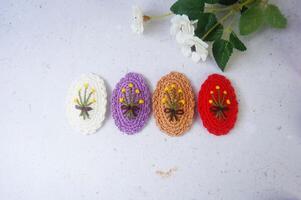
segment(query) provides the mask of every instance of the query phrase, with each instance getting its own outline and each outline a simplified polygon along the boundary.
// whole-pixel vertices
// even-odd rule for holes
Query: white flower
[[[191,56],[192,60],[197,63],[201,58],[203,62],[204,61],[205,61],[208,55],[208,49],[207,51],[208,45],[208,44],[203,41],[199,38],[195,36],[187,35],[186,34],[181,50],[184,56],[189,57]]]
[[[144,22],[148,21],[149,19],[150,21],[150,17],[149,16],[145,16],[142,11],[138,6],[134,6],[133,9],[133,14],[132,19],[131,28],[133,32],[134,33],[138,34],[142,34],[144,30]]]
[[[185,39],[186,35],[194,35],[194,29],[193,22],[190,21],[187,15],[175,15],[171,20],[172,25],[170,31],[171,35],[175,35],[176,37],[176,41],[181,44],[183,44]]]

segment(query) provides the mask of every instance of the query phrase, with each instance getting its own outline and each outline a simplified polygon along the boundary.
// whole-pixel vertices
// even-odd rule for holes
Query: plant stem
[[[241,8],[242,8],[242,7],[254,2],[256,0],[246,0],[248,1],[243,2],[245,3],[239,4]]]
[[[209,12],[222,12],[230,10],[235,10],[235,7],[236,9],[239,5],[240,8],[244,6],[254,2],[256,0],[248,0],[243,3],[241,5],[239,2],[230,6],[226,7],[218,8],[207,8]],[[264,2],[269,0],[262,0]]]
[[[216,8],[206,8],[210,10],[207,11],[212,12],[220,12],[227,11],[232,9],[232,6],[228,6],[230,7]]]
[[[261,3],[263,6],[264,7],[267,5],[269,0],[261,0]]]
[[[87,100],[86,102],[87,98],[86,94],[87,92],[87,88],[85,88],[84,95],[84,105],[88,104],[87,103]]]
[[[212,27],[208,30],[208,31],[202,38],[203,41],[216,27],[224,21],[230,16],[234,13],[232,9],[229,13],[228,13],[222,18]]]
[[[160,19],[173,15],[173,13],[166,13],[166,14],[155,16],[148,16],[152,19],[156,19],[154,20],[159,19]]]
[[[83,103],[81,95],[81,90],[79,90],[78,93],[79,98],[80,102],[80,105],[83,105]]]
[[[94,93],[90,92],[87,98],[86,103],[89,103],[89,101],[91,97],[91,95]]]
[[[232,29],[232,24],[234,20],[234,16],[232,16],[232,17],[226,28],[224,29],[226,34],[227,34],[231,33]]]

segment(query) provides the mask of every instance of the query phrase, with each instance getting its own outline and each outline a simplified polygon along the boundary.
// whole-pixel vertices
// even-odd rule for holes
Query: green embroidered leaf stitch
[[[89,113],[89,111],[91,111],[94,109],[90,106],[95,103],[96,103],[96,99],[95,98],[91,99],[92,95],[95,94],[95,89],[93,88],[90,89],[88,83],[84,83],[84,87],[83,85],[84,90],[84,94],[82,97],[81,91],[82,93],[82,89],[81,87],[78,91],[78,97],[74,99],[75,105],[76,103],[75,108],[81,111],[79,116],[83,117],[84,120],[90,118]]]

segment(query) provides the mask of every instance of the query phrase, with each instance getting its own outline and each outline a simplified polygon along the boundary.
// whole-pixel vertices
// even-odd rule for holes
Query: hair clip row
[[[152,96],[149,88],[145,80],[141,74],[133,73],[129,73],[118,82],[112,94],[111,101],[111,107],[112,115],[116,125],[120,131],[129,134],[135,134],[143,129],[150,117],[151,111],[153,109],[157,126],[164,132],[171,136],[180,136],[190,129],[193,122],[195,106],[195,100],[193,91],[189,80],[184,74],[176,72],[171,72],[160,79]],[[105,117],[107,100],[107,94],[104,82],[100,77],[94,74],[82,75],[80,79],[73,83],[68,92],[67,107],[67,117],[72,127],[85,134],[90,134],[95,132],[100,128]],[[217,135],[226,135],[234,126],[237,118],[238,108],[235,91],[230,82],[226,77],[218,74],[211,74],[202,85],[198,95],[197,108],[204,126],[211,133]]]

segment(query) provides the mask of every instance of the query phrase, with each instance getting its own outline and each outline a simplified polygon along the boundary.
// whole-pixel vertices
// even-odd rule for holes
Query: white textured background
[[[216,137],[208,133],[197,117],[190,132],[179,138],[171,138],[159,131],[152,117],[142,132],[133,136],[122,135],[115,126],[109,113],[102,130],[91,136],[84,136],[70,129],[65,117],[65,95],[72,80],[77,79],[82,73],[91,72],[97,73],[105,78],[109,92],[123,75],[131,71],[139,72],[145,75],[153,89],[161,76],[173,70],[184,72],[190,79],[196,93],[208,74],[220,72],[211,59],[204,63],[196,64],[181,55],[179,47],[169,34],[169,19],[148,24],[144,36],[138,37],[130,32],[129,24],[132,4],[138,4],[149,14],[159,14],[167,12],[173,1],[169,0],[120,1],[84,0],[0,0],[0,112],[0,200],[54,200],[103,199],[122,200],[132,199],[213,200],[219,199],[230,200],[301,200],[301,194],[301,59],[300,12],[301,2],[297,0],[285,1],[276,1],[288,18],[289,27],[285,30],[264,29],[258,33],[243,39],[249,50],[245,53],[235,52],[224,75],[231,79],[236,89],[240,105],[239,120],[230,135],[222,137]],[[163,178],[155,172],[159,170],[166,171],[172,168],[178,169],[168,178]]]

